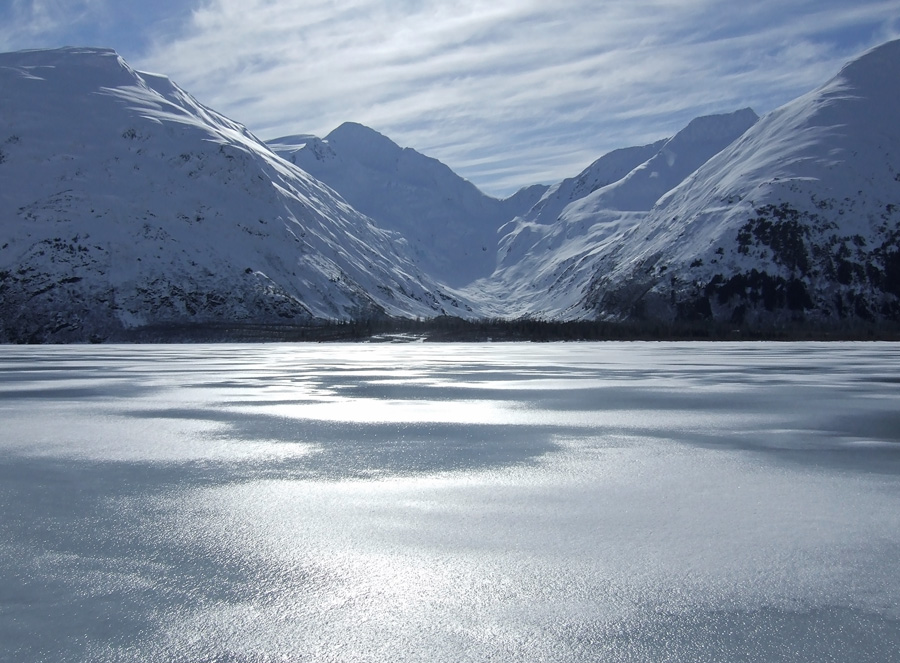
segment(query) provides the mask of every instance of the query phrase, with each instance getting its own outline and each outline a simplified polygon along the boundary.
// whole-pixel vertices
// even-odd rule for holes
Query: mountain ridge
[[[9,341],[111,340],[139,326],[178,323],[311,321],[377,315],[436,315],[461,304],[396,251],[403,239],[379,228],[307,174],[277,157],[244,127],[203,106],[163,76],[149,75],[146,80],[109,49],[59,49],[0,55],[0,77],[5,93],[0,101],[0,142],[2,149],[0,203],[3,231],[0,252],[0,338]]]
[[[695,119],[670,138],[602,155],[579,174],[550,186],[536,184],[502,200],[485,195],[442,163],[358,123],[345,123],[323,138],[300,133],[263,143],[244,126],[203,105],[163,75],[135,71],[111,49],[71,48],[0,54],[0,145],[0,342],[117,340],[145,327],[306,324],[375,318],[429,318],[595,320],[656,329],[660,325],[837,329],[900,324],[900,135],[900,40],[864,53],[815,90],[759,118],[749,108]]]
[[[460,287],[494,271],[498,228],[507,220],[525,211],[544,189],[539,185],[525,188],[503,200],[490,197],[441,162],[409,148],[402,148],[375,130],[353,122],[346,122],[322,138],[304,135],[301,142],[294,136],[271,139],[267,144],[278,154],[339,192],[351,205],[376,221],[381,227],[401,233],[409,243],[412,257],[421,268],[451,286]]]
[[[896,273],[900,211],[900,177],[894,164],[900,149],[900,135],[894,119],[900,111],[897,91],[900,69],[900,42],[890,42],[859,57],[821,87],[766,115],[737,141],[708,161],[680,186],[671,191],[643,225],[597,264],[597,272],[584,303],[592,310],[614,315],[633,315],[635,303],[650,317],[667,319],[685,317],[725,319],[740,324],[814,323],[838,325],[853,318],[871,322],[897,321],[900,289]],[[634,302],[623,306],[620,302],[634,297],[613,283],[629,283],[647,291]]]
[[[649,145],[611,153],[612,159],[600,158],[580,174],[551,189],[524,218],[515,219],[503,227],[497,269],[490,278],[476,283],[469,291],[483,290],[496,316],[506,309],[517,315],[568,319],[581,317],[582,302],[581,295],[589,278],[594,254],[642,220],[656,202],[671,186],[689,176],[693,169],[736,139],[759,119],[752,110],[745,110],[697,118],[673,136]],[[578,182],[603,180],[604,175],[619,175],[618,179],[587,191],[582,187],[578,198]],[[550,292],[552,297],[535,297],[534,292]]]

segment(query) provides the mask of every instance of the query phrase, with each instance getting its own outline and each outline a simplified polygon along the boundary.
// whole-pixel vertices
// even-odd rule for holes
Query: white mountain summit
[[[498,259],[498,268],[491,278],[474,284],[468,291],[488,293],[486,304],[497,315],[533,316],[557,319],[583,316],[582,298],[586,282],[592,278],[594,257],[625,230],[641,222],[659,198],[690,175],[696,168],[743,134],[758,118],[752,110],[745,109],[734,113],[697,118],[673,137],[645,146],[617,150],[599,159],[577,176],[550,188],[541,200],[523,217],[515,219],[504,227]]]

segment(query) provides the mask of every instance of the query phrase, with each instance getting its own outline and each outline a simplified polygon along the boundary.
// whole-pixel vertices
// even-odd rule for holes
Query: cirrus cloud
[[[763,0],[740,4],[718,0],[561,0],[555,3],[522,0],[207,0],[157,10],[143,22],[132,13],[128,21],[137,35],[124,46],[109,43],[137,67],[166,73],[205,103],[243,123],[263,138],[295,133],[325,134],[345,120],[367,124],[398,142],[438,158],[491,194],[506,194],[535,181],[551,182],[570,176],[610,149],[651,141],[673,133],[697,115],[752,107],[761,114],[826,81],[848,58],[900,34],[896,0]],[[83,16],[101,13],[110,26],[123,14],[122,4],[103,0],[76,0]],[[51,0],[13,1],[16,6],[61,6]]]

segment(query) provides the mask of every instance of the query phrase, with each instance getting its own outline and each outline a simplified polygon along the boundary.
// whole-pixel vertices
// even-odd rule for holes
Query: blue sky
[[[756,0],[738,3],[733,0],[556,0],[233,0],[0,0],[0,51],[73,45],[113,47],[135,68],[166,74],[204,103],[243,123],[263,139],[295,133],[324,135],[344,121],[362,122],[404,145],[440,159],[490,194],[505,195],[530,182],[551,183],[573,175],[610,149],[649,142],[676,132],[695,116],[750,107],[762,114],[827,81],[846,61],[878,43],[900,37],[900,0]]]

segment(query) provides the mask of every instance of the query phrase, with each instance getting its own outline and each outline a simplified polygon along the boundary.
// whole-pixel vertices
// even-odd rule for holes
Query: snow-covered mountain
[[[760,118],[750,109],[744,109],[733,113],[700,117],[693,120],[673,137],[665,141],[660,148],[652,157],[629,172],[622,178],[584,196],[578,206],[580,213],[598,210],[645,211],[651,209],[661,197],[683,181],[700,166],[739,137]]]
[[[852,62],[824,86],[763,117],[738,140],[709,160],[661,200],[645,218],[591,259],[591,277],[579,301],[586,315],[671,320],[713,319],[737,325],[805,324],[835,327],[860,321],[900,321],[900,123],[900,40],[881,45]]]
[[[0,341],[115,339],[125,330],[150,325],[213,322],[301,322],[372,315],[429,316],[466,308],[408,260],[405,239],[376,225],[311,176],[276,156],[242,126],[203,106],[165,77],[134,71],[112,50],[69,48],[0,54]]]
[[[589,195],[598,190],[620,181],[633,170],[659,153],[667,141],[663,139],[644,146],[617,149],[599,158],[578,175],[551,186],[537,203],[521,217],[525,221],[548,225],[556,221],[566,206]]]
[[[469,291],[488,293],[488,305],[495,315],[532,316],[559,318],[582,316],[582,291],[593,274],[593,258],[624,231],[641,222],[659,198],[690,175],[695,169],[739,137],[759,119],[751,109],[744,109],[733,113],[696,118],[673,137],[645,146],[617,150],[599,159],[577,176],[552,187],[528,213],[503,227],[497,271],[491,277],[472,285]]]
[[[675,136],[649,145],[617,150],[597,160],[579,175],[552,186],[528,187],[505,201],[491,198],[438,162],[362,126],[346,123],[323,139],[301,134],[264,144],[242,126],[203,106],[164,76],[136,72],[111,50],[71,48],[0,55],[0,341],[60,341],[127,338],[129,331],[147,326],[249,323],[294,323],[375,316],[430,317],[446,314],[468,317],[628,320],[652,324],[712,322],[726,328],[795,325],[835,328],[900,321],[900,68],[900,40],[863,54],[822,87],[759,119],[750,109],[696,119]]]
[[[482,309],[497,315],[571,319],[643,320],[658,323],[711,321],[735,327],[801,326],[831,329],[900,320],[900,124],[900,40],[882,45],[850,63],[829,83],[756,121],[751,111],[695,120],[649,159],[620,179],[579,198],[570,195],[558,215],[549,200],[563,185],[552,188],[533,211],[505,226],[495,274],[469,288],[485,294]],[[667,144],[677,156],[693,155],[689,166],[682,168],[667,155]]]
[[[461,286],[492,273],[496,265],[498,230],[508,220],[523,213],[533,206],[547,188],[542,186],[528,187],[507,199],[499,200],[486,195],[443,163],[409,148],[402,148],[378,132],[362,125],[350,122],[341,125],[322,139],[307,135],[288,136],[267,141],[274,151],[334,189],[355,208],[375,220],[379,227],[400,232],[408,241],[412,258],[423,271],[452,286]]]

